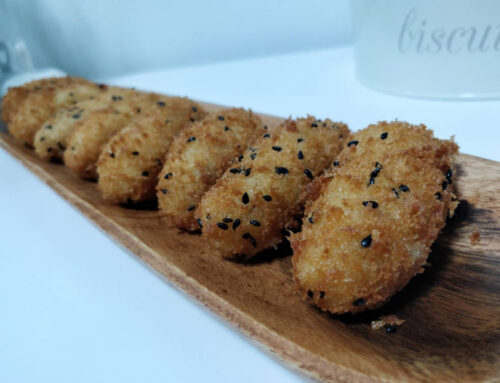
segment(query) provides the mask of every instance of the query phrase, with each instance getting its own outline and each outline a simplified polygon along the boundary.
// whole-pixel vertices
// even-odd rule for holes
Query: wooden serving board
[[[324,313],[303,301],[293,288],[290,248],[282,245],[278,251],[268,251],[247,265],[224,260],[209,252],[200,236],[166,228],[161,214],[155,210],[127,208],[110,204],[102,200],[95,184],[79,179],[63,166],[42,161],[33,152],[10,138],[3,129],[0,133],[0,145],[114,238],[180,289],[185,291],[289,366],[311,377],[330,382],[398,382],[402,381],[423,382],[500,381],[500,163],[463,154],[458,156],[455,168],[460,205],[434,246],[426,272],[415,277],[408,286],[380,310],[355,316],[345,315],[337,316]],[[370,322],[383,314],[396,314],[407,321],[393,334],[370,329]],[[472,247],[469,237],[475,229],[480,233],[480,243]],[[262,116],[271,127],[280,122],[279,118]],[[207,105],[209,109],[216,110],[222,107]]]

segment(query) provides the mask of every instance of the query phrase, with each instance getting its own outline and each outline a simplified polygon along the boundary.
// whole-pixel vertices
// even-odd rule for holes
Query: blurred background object
[[[74,1],[56,0],[32,1],[0,0],[0,40],[14,41],[19,39],[25,42],[32,56],[36,68],[54,67],[59,68],[71,74],[94,79],[108,78],[134,72],[227,61],[344,45],[352,42],[350,4],[348,0],[316,0],[308,2],[306,6],[303,0],[251,1],[217,0],[196,1],[131,0],[127,1],[107,0]]]
[[[355,37],[356,75],[361,82],[375,89],[400,95],[430,98],[473,99],[500,98],[500,0],[446,0],[434,1],[412,0],[353,0],[353,10]]]

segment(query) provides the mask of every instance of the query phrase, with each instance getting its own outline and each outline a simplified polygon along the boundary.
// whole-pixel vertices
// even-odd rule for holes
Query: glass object
[[[359,81],[371,88],[389,93],[414,97],[450,99],[483,99],[500,98],[500,0],[488,0],[352,0],[355,37],[356,74]]]

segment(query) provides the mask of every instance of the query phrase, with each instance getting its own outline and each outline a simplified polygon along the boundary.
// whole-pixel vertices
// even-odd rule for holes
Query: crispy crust
[[[113,97],[121,93],[123,89],[112,87],[100,86],[101,92],[88,99],[75,102],[72,106],[59,109],[42,125],[35,135],[33,144],[36,153],[39,157],[47,160],[52,159],[62,159],[64,151],[67,145],[67,141],[73,130],[89,118],[95,111],[109,107],[114,103]],[[128,89],[124,91],[130,92]]]
[[[42,80],[41,85],[34,85],[31,83],[21,89],[15,88],[9,91],[4,99],[3,108],[7,108],[2,113],[2,118],[6,119],[8,123],[8,129],[11,135],[32,147],[34,135],[44,122],[52,116],[57,109],[69,106],[80,100],[87,99],[100,92],[99,86],[86,80],[73,77],[64,77],[60,78]]]
[[[258,137],[266,133],[260,118],[249,111],[234,108],[210,115],[181,132],[172,143],[157,185],[157,196],[161,210],[165,213],[172,225],[188,230],[195,230],[199,229],[193,210],[198,204],[203,194],[210,188],[229,166],[232,159],[242,153],[244,149]]]
[[[446,175],[450,168],[458,148],[454,142],[434,138],[432,132],[423,125],[415,126],[402,122],[381,123],[367,128],[353,135],[338,158],[339,166],[331,168],[320,180],[322,194],[310,194],[318,199],[308,204],[302,232],[291,236],[293,251],[293,272],[298,288],[316,305],[333,313],[357,312],[378,307],[407,284],[415,274],[421,272],[430,250],[431,245],[444,225],[448,210],[452,207],[453,187]],[[363,201],[374,201],[378,204],[375,209],[372,203]],[[384,140],[382,133],[388,133]]]
[[[153,107],[160,98],[160,96],[152,93],[144,93],[129,89],[121,89],[115,92],[114,102],[111,106],[95,111],[83,121],[74,128],[67,140],[67,148],[64,153],[64,164],[81,177],[88,179],[97,179],[96,163],[103,148],[110,138],[121,130],[131,122],[135,116],[138,116],[147,111],[147,109]]]
[[[349,132],[344,124],[333,123],[329,120],[321,121],[309,117],[295,121],[287,120],[271,133],[269,137],[262,137],[251,147],[245,151],[244,158],[236,162],[231,166],[242,171],[235,174],[229,169],[203,197],[195,214],[203,222],[202,234],[215,249],[223,256],[238,254],[241,258],[243,254],[248,258],[265,249],[274,246],[282,240],[282,230],[294,221],[294,217],[302,212],[302,194],[311,177],[319,174],[330,165],[335,157],[340,151]],[[247,176],[244,171],[251,168],[251,173]],[[237,219],[241,222],[236,228],[234,224]],[[264,196],[271,196],[271,201],[266,200]]]
[[[161,169],[164,157],[175,135],[182,129],[193,121],[199,120],[205,113],[199,105],[186,98],[172,98],[163,99],[161,105],[156,105],[147,112],[137,117],[128,126],[118,133],[107,143],[100,156],[97,169],[99,180],[98,187],[104,198],[112,202],[119,203],[130,201],[137,202],[154,198],[158,174]]]

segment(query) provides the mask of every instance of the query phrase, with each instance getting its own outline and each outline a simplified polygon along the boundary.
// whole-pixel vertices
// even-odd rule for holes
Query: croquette
[[[334,166],[308,188],[308,198],[302,231],[291,236],[293,273],[297,285],[307,299],[322,309],[334,313],[354,313],[379,307],[398,291],[404,287],[415,274],[422,272],[432,244],[445,224],[447,214],[454,209],[453,194],[452,163],[458,147],[451,141],[434,138],[432,132],[423,125],[414,126],[404,122],[382,122],[357,132],[350,137]]]

